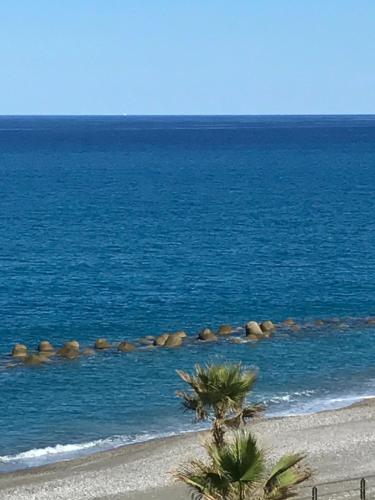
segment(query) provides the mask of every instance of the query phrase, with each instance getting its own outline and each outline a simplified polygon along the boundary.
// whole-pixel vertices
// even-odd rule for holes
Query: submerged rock
[[[217,340],[217,336],[213,333],[211,329],[207,328],[204,328],[203,330],[199,332],[198,337],[200,340],[207,341],[215,341]]]
[[[217,335],[223,336],[232,334],[234,331],[234,329],[229,325],[222,325],[218,328]]]
[[[182,331],[178,331],[173,335],[178,336],[183,339],[188,337],[188,334],[184,331],[180,330]]]
[[[148,346],[149,345],[153,345],[155,340],[154,337],[148,336],[146,337],[140,338],[138,341],[139,344],[142,345]]]
[[[57,354],[67,359],[75,359],[80,356],[79,355],[79,344],[78,342],[73,340],[65,343],[64,346],[57,351]]]
[[[46,361],[50,362],[51,360],[51,355],[55,354],[54,353],[48,352],[40,352],[36,354],[44,361]]]
[[[249,334],[251,335],[247,335],[246,338],[248,340],[254,341],[258,341],[265,336],[263,335],[261,336],[253,334]]]
[[[269,333],[275,330],[276,327],[275,326],[273,322],[269,320],[265,320],[267,321],[263,321],[260,325],[260,327],[263,333]]]
[[[264,334],[259,324],[255,321],[250,321],[246,323],[245,328],[245,332],[248,337],[252,336],[256,338],[259,338],[264,336]]]
[[[318,319],[314,321],[314,325],[317,326],[324,326],[325,324],[325,322],[323,320],[319,319]]]
[[[59,350],[57,354],[66,359],[73,360],[73,359],[77,359],[79,356],[79,351],[75,350],[76,349],[63,348]]]
[[[295,323],[291,325],[290,328],[292,331],[297,332],[301,330],[301,326]]]
[[[295,321],[291,318],[289,318],[287,319],[282,322],[283,327],[284,326],[289,327],[295,324]]]
[[[182,345],[183,339],[184,338],[177,334],[170,334],[172,335],[168,335],[168,337],[165,342],[164,347],[178,347]]]
[[[80,345],[78,341],[74,340],[70,341],[69,341],[66,343],[64,345],[76,350],[79,351],[80,347]]]
[[[13,347],[12,352],[12,357],[20,358],[24,358],[26,357],[28,353],[28,349],[26,345],[22,344],[17,344]]]
[[[95,349],[90,348],[86,348],[82,351],[82,355],[85,356],[92,356],[96,355],[96,353]]]
[[[42,341],[39,343],[38,350],[41,353],[46,353],[53,354],[54,352],[54,348],[50,342],[48,341]]]
[[[241,344],[245,342],[242,338],[238,337],[232,337],[228,340],[232,343],[237,344]]]
[[[181,345],[183,341],[187,336],[186,332],[182,331],[177,331],[179,332],[171,333],[165,333],[157,337],[154,341],[154,346],[163,347],[176,347]]]
[[[107,349],[111,347],[111,345],[108,341],[108,340],[104,338],[99,338],[101,339],[97,339],[95,343],[95,349],[100,350]]]
[[[156,347],[154,344],[151,344],[147,345],[143,347],[142,348],[143,351],[145,351],[157,349],[157,345]]]
[[[48,361],[48,357],[47,355],[39,354],[30,354],[24,358],[24,363],[27,365],[31,365],[35,366],[36,365],[40,365]]]
[[[122,341],[118,346],[118,350],[122,352],[131,352],[135,350],[135,345],[131,343],[126,341]]]
[[[164,346],[169,336],[169,334],[165,333],[156,338],[153,345],[161,347]]]

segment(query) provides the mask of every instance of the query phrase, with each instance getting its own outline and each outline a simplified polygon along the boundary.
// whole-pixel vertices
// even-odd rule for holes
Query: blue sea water
[[[174,391],[182,387],[175,373],[176,368],[191,370],[195,362],[234,360],[259,368],[259,379],[253,399],[267,401],[270,414],[299,413],[340,406],[375,394],[375,329],[361,320],[375,313],[375,116],[287,117],[0,117],[0,452],[0,471],[41,464],[123,444],[195,429],[191,416],[182,412]],[[110,352],[72,362],[62,362],[36,368],[6,368],[7,356],[17,341],[33,347],[44,338],[58,345],[73,338],[88,346],[99,336],[115,341],[181,329],[193,334],[206,325],[215,328],[224,323],[239,325],[250,319],[280,321],[290,316],[303,323],[319,318],[339,317],[350,326],[309,327],[298,332],[283,332],[255,345],[221,342],[202,345],[194,342],[178,350],[137,351],[126,355]]]

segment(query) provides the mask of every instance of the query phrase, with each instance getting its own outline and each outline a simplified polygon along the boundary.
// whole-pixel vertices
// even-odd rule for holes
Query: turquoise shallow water
[[[178,117],[0,118],[0,353],[3,360],[16,341],[33,346],[44,337],[57,344],[75,337],[86,346],[102,335],[114,341],[179,329],[194,333],[204,326],[217,327],[224,322],[239,325],[250,319],[271,319],[278,321],[290,316],[299,321],[339,317],[349,324],[348,329],[311,327],[298,333],[282,333],[255,346],[220,343],[201,346],[193,343],[179,350],[138,351],[126,356],[110,353],[72,363],[63,363],[37,369],[1,369],[0,374],[1,435],[0,440],[0,471],[33,465],[160,435],[194,429],[190,416],[183,414],[173,393],[180,387],[174,369],[190,369],[196,361],[240,360],[261,370],[255,398],[268,401],[270,413],[289,413],[341,406],[361,397],[375,394],[375,328],[358,319],[375,315],[375,194],[375,117]]]

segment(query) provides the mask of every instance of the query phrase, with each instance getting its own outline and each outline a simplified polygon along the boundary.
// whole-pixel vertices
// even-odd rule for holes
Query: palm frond
[[[248,486],[259,484],[264,474],[264,456],[262,450],[259,448],[255,439],[249,431],[243,431],[235,433],[231,441],[220,447],[214,444],[207,447],[207,451],[216,469],[221,471],[221,474],[228,478],[231,483],[241,482],[246,482]]]
[[[243,419],[242,412],[240,412],[235,415],[226,419],[223,420],[224,425],[229,428],[235,429],[239,428],[242,423],[243,423]]]
[[[200,400],[197,396],[181,391],[176,391],[176,395],[182,399],[182,404],[186,412],[190,410],[195,412],[197,420],[206,420],[208,417],[207,413]]]
[[[185,483],[192,490],[192,496],[198,500],[202,499],[207,500],[224,500],[230,486],[225,477],[221,476],[219,472],[212,467],[199,460],[195,460],[181,467],[175,474],[176,479]]]
[[[254,418],[260,416],[265,410],[265,405],[261,403],[257,403],[246,407],[242,410],[242,414],[244,419]]]
[[[179,375],[182,380],[189,384],[191,383],[192,378],[188,373],[181,370],[176,370],[177,374]]]
[[[311,476],[311,471],[306,467],[300,465],[305,456],[298,454],[290,454],[284,456],[276,463],[265,483],[265,487],[264,488],[267,500],[279,500],[287,498],[294,495],[293,487],[306,480]]]
[[[198,364],[195,367],[195,373],[190,375],[182,371],[177,371],[180,378],[190,385],[191,389],[201,401],[203,406],[207,407],[208,410],[216,410],[221,413],[228,411],[236,411],[242,408],[245,399],[255,382],[257,374],[253,371],[244,369],[241,364],[236,364],[208,365],[202,366]]]
[[[242,424],[246,422],[246,419],[255,418],[261,415],[264,411],[265,407],[261,404],[254,404],[254,405],[246,407],[241,410],[237,413],[223,420],[224,425],[230,428],[239,428]]]
[[[264,453],[253,436],[247,429],[230,433],[231,439],[225,438],[227,428],[238,429],[249,419],[256,417],[266,408],[261,404],[245,405],[247,396],[252,389],[257,377],[255,372],[245,368],[240,364],[208,364],[203,366],[196,364],[192,375],[178,369],[178,374],[183,381],[189,385],[189,390],[176,392],[177,396],[181,398],[184,409],[194,412],[197,420],[205,420],[209,418],[213,420],[211,440],[204,445],[208,456],[208,461],[194,460],[183,466],[174,474],[177,479],[185,483],[190,489],[193,500],[263,500],[284,500],[295,495],[295,486],[310,477],[311,471],[302,465],[303,455],[297,454],[289,454],[280,458],[268,475]]]
[[[275,465],[272,469],[268,480],[271,481],[279,475],[291,468],[296,467],[306,456],[299,454],[287,454],[282,456]]]
[[[208,458],[207,462],[195,460],[180,468],[175,475],[177,479],[184,482],[191,490],[195,500],[237,500],[241,498],[250,500],[285,500],[295,496],[295,486],[310,476],[310,471],[301,465],[304,456],[297,454],[285,455],[279,460],[267,476],[266,471],[266,462],[263,450],[259,447],[255,438],[248,430],[233,432],[231,439],[220,446],[211,441],[204,443]]]

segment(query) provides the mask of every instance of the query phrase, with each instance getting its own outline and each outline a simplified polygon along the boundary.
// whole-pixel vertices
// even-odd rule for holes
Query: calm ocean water
[[[269,413],[292,413],[341,406],[365,396],[375,395],[375,329],[350,319],[375,315],[375,117],[147,117],[18,118],[4,117],[0,119],[0,358],[5,359],[15,341],[34,346],[43,338],[58,344],[74,338],[87,346],[100,336],[115,341],[180,329],[194,333],[204,326],[215,328],[224,323],[239,325],[251,319],[280,321],[290,316],[301,321],[340,316],[351,325],[347,330],[311,328],[305,332],[280,335],[254,346],[229,344],[192,345],[176,350],[137,351],[128,355],[106,353],[79,361],[35,368],[0,369],[0,471],[39,464],[126,443],[196,428],[189,415],[183,414],[174,393],[180,386],[174,369],[191,369],[196,361],[237,360],[259,367],[260,377],[254,398],[269,402]]]

